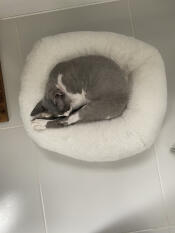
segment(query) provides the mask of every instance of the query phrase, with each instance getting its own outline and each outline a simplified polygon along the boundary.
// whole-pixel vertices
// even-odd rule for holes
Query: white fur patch
[[[86,94],[84,90],[83,89],[81,94],[76,93],[78,94],[71,94],[72,102],[72,108],[75,109],[86,104],[88,102],[86,98]]]
[[[104,119],[108,120],[112,118],[111,116],[108,116]]]
[[[88,102],[86,98],[86,93],[83,89],[81,94],[78,93],[74,94],[70,92],[67,91],[66,87],[63,83],[62,80],[63,74],[59,74],[57,79],[58,81],[57,88],[61,89],[71,100],[72,101],[71,104],[71,111],[78,108],[82,106]],[[65,113],[64,115],[66,116]]]
[[[34,120],[38,118],[49,118],[53,115],[52,114],[44,112],[42,113],[40,113],[34,116],[34,118],[32,115],[31,120]]]
[[[46,129],[46,125],[48,121],[49,120],[38,119],[36,119],[31,122],[32,124],[32,126],[34,130],[38,130],[38,131]]]
[[[72,106],[68,111],[63,114],[63,116],[69,116],[72,111]]]
[[[67,92],[66,88],[63,83],[62,80],[62,78],[63,74],[59,73],[57,79],[57,83],[56,87],[58,88],[67,94]]]
[[[79,121],[80,120],[79,113],[74,113],[76,114],[72,114],[68,119],[68,125],[70,125]]]
[[[59,117],[65,116],[65,117],[70,115],[70,114],[72,111],[72,107],[70,107],[70,109],[64,113],[60,115],[61,114],[56,115]]]
[[[37,115],[44,118],[48,118],[52,116],[52,114],[44,112]]]

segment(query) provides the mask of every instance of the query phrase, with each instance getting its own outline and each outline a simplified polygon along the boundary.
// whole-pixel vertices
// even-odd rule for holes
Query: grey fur
[[[53,128],[68,125],[69,117],[78,112],[79,114],[79,120],[75,123],[80,123],[111,119],[120,116],[123,112],[128,102],[129,92],[128,83],[125,77],[125,73],[115,62],[108,58],[101,56],[90,55],[76,58],[57,64],[50,73],[48,81],[46,86],[44,98],[37,104],[31,114],[35,118],[48,118],[53,120],[47,122],[46,128]],[[68,92],[73,94],[80,93],[84,90],[86,94],[87,103],[78,109],[74,109],[70,115],[66,117],[57,118],[58,115],[62,115],[70,109],[72,101],[68,95],[64,93],[56,86],[58,82],[57,78],[59,74],[62,74],[62,81]],[[48,113],[47,117],[43,117],[43,113]]]

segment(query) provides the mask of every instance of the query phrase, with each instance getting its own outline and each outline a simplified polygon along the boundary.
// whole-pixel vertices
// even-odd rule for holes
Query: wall
[[[26,15],[40,12],[56,10],[57,9],[62,9],[75,7],[98,3],[107,2],[118,1],[116,0],[0,0],[0,19],[2,19],[10,17],[14,17],[22,15]]]

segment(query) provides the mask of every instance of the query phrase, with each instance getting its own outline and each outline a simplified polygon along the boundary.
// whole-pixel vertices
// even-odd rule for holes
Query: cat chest
[[[71,93],[67,93],[67,94],[71,100],[71,103],[72,109],[76,109],[83,105],[87,103],[86,95],[84,90],[82,90],[82,93],[77,93],[73,94]]]
[[[88,102],[86,97],[86,93],[82,88],[82,92],[80,93],[73,93],[69,92],[64,84],[63,85],[62,78],[62,74],[59,74],[58,77],[57,87],[59,88],[68,96],[71,101],[71,107],[73,110],[78,108],[82,106],[83,105],[84,105]]]

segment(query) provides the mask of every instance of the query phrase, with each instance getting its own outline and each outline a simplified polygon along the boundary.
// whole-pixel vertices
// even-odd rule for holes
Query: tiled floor
[[[175,122],[173,118],[175,112],[174,95],[173,91],[175,84],[174,77],[175,73],[174,69],[175,53],[174,45],[175,37],[174,25],[175,19],[175,0],[120,0],[122,1],[50,13],[5,21],[0,22],[0,55],[1,59],[10,118],[10,123],[0,124],[0,232],[5,233],[126,233],[130,232],[161,233],[175,233],[175,184],[174,180],[175,170],[175,155],[168,151],[170,146],[175,140]],[[106,30],[131,35],[150,43],[159,48],[164,58],[167,70],[168,90],[168,113],[162,131],[154,146],[149,150],[138,156],[118,162],[95,164],[86,163],[70,159],[38,148],[28,137],[23,129],[19,114],[18,97],[20,82],[20,75],[26,56],[35,41],[44,36],[62,32],[76,30]]]

